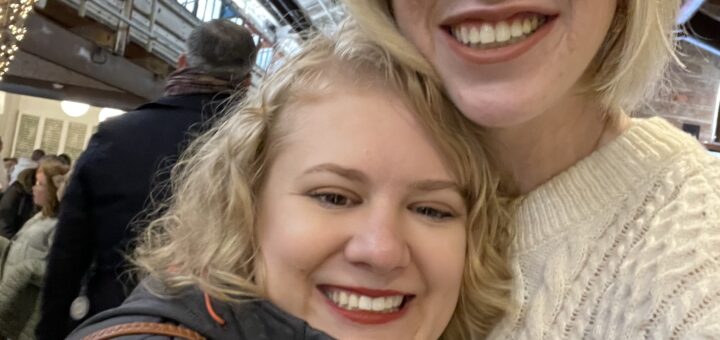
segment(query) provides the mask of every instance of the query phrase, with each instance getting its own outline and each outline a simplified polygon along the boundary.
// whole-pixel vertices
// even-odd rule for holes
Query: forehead
[[[419,124],[416,116],[399,97],[390,92],[384,92],[380,90],[342,89],[331,91],[325,95],[297,102],[284,109],[282,147],[278,157],[292,157],[299,167],[326,162],[335,162],[345,166],[365,169],[369,171],[390,168],[396,173],[402,172],[409,176],[422,175],[412,169],[422,169],[423,175],[446,178],[450,177],[434,142]]]

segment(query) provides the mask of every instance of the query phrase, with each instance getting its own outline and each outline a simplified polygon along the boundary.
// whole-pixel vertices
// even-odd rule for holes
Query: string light
[[[14,54],[17,52],[19,44],[26,34],[25,20],[31,11],[36,0],[9,0],[0,6],[0,81],[8,70],[11,62],[14,58]]]

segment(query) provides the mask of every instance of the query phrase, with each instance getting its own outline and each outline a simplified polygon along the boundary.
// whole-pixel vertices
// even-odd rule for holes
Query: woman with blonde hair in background
[[[642,119],[628,118],[654,90],[674,52],[674,22],[680,6],[680,0],[385,0],[347,1],[351,14],[366,35],[419,73],[443,83],[449,96],[467,118],[483,128],[491,155],[501,173],[503,190],[521,198],[513,220],[517,233],[512,246],[513,300],[515,304],[500,321],[488,319],[483,333],[499,339],[608,339],[713,338],[720,335],[720,201],[720,166],[697,141],[660,118]]]
[[[242,339],[406,339],[468,338],[489,317],[507,308],[507,250],[510,238],[502,202],[495,196],[497,181],[490,172],[477,132],[443,95],[437,86],[398,64],[384,50],[354,34],[352,30],[342,30],[337,38],[317,37],[265,79],[259,90],[227,115],[226,120],[194,142],[173,173],[173,195],[167,211],[149,227],[137,249],[135,261],[148,277],[121,307],[93,317],[72,334],[69,339],[90,339],[123,334],[183,334],[187,338]]]
[[[32,189],[34,203],[41,209],[37,214],[26,222],[12,239],[0,238],[0,246],[2,255],[0,263],[0,336],[12,339],[34,339],[34,330],[39,320],[40,292],[44,279],[46,258],[52,239],[57,221],[57,216],[61,194],[60,189],[64,184],[69,168],[55,157],[46,157],[40,160],[36,175],[36,182]]]

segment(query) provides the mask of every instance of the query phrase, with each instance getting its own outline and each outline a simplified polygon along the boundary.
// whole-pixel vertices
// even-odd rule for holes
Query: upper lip
[[[514,16],[522,13],[537,14],[548,16],[557,16],[557,11],[549,8],[533,5],[524,5],[518,4],[516,5],[494,6],[489,6],[481,8],[463,9],[453,11],[444,17],[440,24],[442,26],[449,26],[456,25],[463,22],[470,21],[481,21],[494,22],[508,19]]]
[[[335,289],[342,290],[355,293],[359,295],[362,295],[375,298],[378,297],[396,296],[400,295],[405,296],[410,295],[414,295],[409,293],[395,290],[378,289],[374,289],[362,287],[354,287],[335,285],[324,284],[322,285],[318,285],[318,288],[323,291],[330,289]]]

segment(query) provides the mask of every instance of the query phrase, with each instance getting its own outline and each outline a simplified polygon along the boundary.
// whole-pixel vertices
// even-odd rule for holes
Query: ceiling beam
[[[61,27],[50,20],[34,12],[26,19],[27,35],[20,45],[21,50],[108,85],[148,100],[154,99],[161,96],[165,81],[156,76],[151,72],[122,57],[114,55],[93,43]]]

